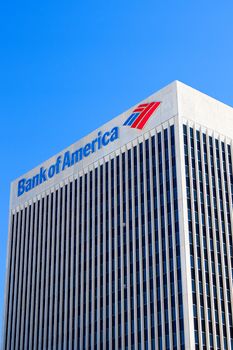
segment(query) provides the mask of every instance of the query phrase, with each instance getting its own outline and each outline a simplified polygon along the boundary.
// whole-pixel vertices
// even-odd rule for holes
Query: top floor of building
[[[233,108],[222,103],[178,81],[175,81],[137,104],[73,144],[12,182],[11,189],[10,209],[12,210],[30,201],[62,183],[66,180],[72,177],[76,177],[82,172],[86,171],[91,166],[97,165],[118,152],[123,147],[129,147],[137,141],[141,142],[150,133],[169,124],[180,123],[186,123],[193,124],[209,130],[214,134],[219,135],[233,141]]]

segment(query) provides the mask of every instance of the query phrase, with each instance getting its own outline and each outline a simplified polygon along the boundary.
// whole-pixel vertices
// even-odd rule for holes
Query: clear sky
[[[10,182],[37,165],[170,82],[177,79],[194,87],[228,104],[233,105],[233,0],[180,1],[132,0],[35,1],[19,1],[1,1],[0,6],[0,146],[0,230],[1,234],[0,257],[0,329],[2,329],[6,259],[8,214]]]

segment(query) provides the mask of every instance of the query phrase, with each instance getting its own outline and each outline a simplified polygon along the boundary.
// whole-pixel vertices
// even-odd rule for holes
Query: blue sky
[[[8,215],[10,182],[56,153],[175,79],[180,80],[224,102],[233,106],[233,47],[232,43],[233,27],[233,1],[170,1],[140,0],[58,1],[26,1],[0,2],[0,119],[1,123],[0,152],[0,230],[1,234],[0,257],[0,329],[2,329],[6,259]]]

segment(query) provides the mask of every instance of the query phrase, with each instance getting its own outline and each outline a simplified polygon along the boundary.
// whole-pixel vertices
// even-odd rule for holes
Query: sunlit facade
[[[164,349],[190,350],[197,349],[233,349],[233,330],[232,326],[233,304],[233,238],[232,234],[233,206],[233,109],[177,81],[159,91],[12,183],[11,195],[3,344],[4,349]]]

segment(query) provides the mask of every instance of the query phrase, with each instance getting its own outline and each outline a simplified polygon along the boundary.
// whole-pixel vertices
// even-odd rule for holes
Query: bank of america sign
[[[38,186],[45,182],[66,169],[74,165],[83,159],[89,156],[104,147],[108,146],[108,144],[120,138],[119,130],[119,126],[115,126],[110,130],[103,132],[99,130],[95,138],[83,146],[77,149],[72,152],[69,150],[64,153],[59,155],[54,163],[48,168],[40,167],[39,172],[32,177],[28,178],[23,178],[18,181],[18,189],[17,193],[18,197]],[[133,111],[124,123],[123,126],[128,126],[135,129],[142,130],[150,118],[158,108],[161,102],[152,102],[138,105]]]

